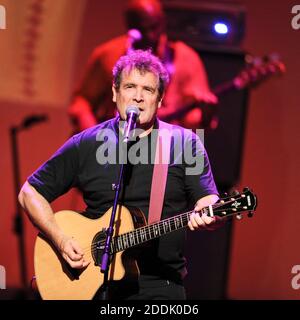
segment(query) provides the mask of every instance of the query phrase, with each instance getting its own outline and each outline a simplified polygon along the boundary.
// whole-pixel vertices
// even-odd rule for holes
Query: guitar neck
[[[191,212],[186,212],[170,218],[165,219],[153,224],[139,228],[127,233],[125,233],[114,238],[112,242],[112,248],[113,252],[123,251],[124,250],[151,240],[174,231],[178,230],[187,226]],[[205,212],[205,209],[202,209],[203,213]]]
[[[116,253],[141,244],[169,233],[183,228],[187,226],[190,216],[194,211],[189,211],[160,221],[156,223],[135,229],[135,230],[116,236],[112,239],[111,248],[111,252]],[[241,212],[248,211],[250,217],[250,211],[255,210],[257,203],[256,196],[247,187],[242,194],[223,198],[213,205],[204,208],[199,211],[200,215],[206,214],[211,217],[215,216],[223,218],[239,215]]]
[[[282,74],[286,71],[285,65],[279,58],[277,54],[271,54],[273,55],[266,56],[262,58],[253,58],[252,64],[248,64],[237,76],[230,80],[220,84],[211,91],[217,96],[219,96],[233,89],[240,90],[252,85],[258,84],[273,75],[278,74]],[[206,104],[199,102],[201,103],[193,103],[189,105],[184,106],[175,112],[171,114],[165,115],[161,119],[165,121],[170,121],[182,118],[187,112],[196,108]]]
[[[235,89],[237,88],[235,84],[235,79],[229,81],[227,81],[220,84],[213,88],[212,92],[217,96],[220,96],[233,89]]]
[[[194,103],[188,105],[172,113],[173,114],[165,115],[162,119],[163,121],[167,121],[168,122],[182,117],[188,112],[199,106],[205,105],[205,103],[198,102],[194,102]],[[232,89],[236,88],[234,79],[220,84],[213,88],[212,92],[218,97],[224,94]]]

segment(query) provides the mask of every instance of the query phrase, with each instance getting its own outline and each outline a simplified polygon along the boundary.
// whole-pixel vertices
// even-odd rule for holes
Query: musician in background
[[[135,105],[140,111],[137,127],[141,130],[137,142],[144,144],[141,149],[146,147],[151,157],[151,141],[156,141],[158,128],[162,125],[156,116],[162,103],[169,76],[161,61],[148,51],[134,50],[119,59],[113,70],[113,100],[116,104],[119,116],[74,135],[46,162],[28,178],[19,195],[20,204],[28,213],[30,220],[54,245],[60,254],[71,267],[81,269],[92,267],[94,262],[87,259],[79,242],[68,234],[57,224],[50,203],[73,187],[80,188],[87,207],[85,215],[91,218],[97,218],[104,214],[113,204],[115,191],[110,186],[117,181],[120,162],[104,162],[99,155],[99,149],[105,142],[108,153],[119,149],[123,133],[119,119],[125,120],[127,107]],[[191,209],[188,225],[191,230],[215,229],[218,225],[216,218],[198,214],[202,208],[214,204],[219,198],[205,149],[199,138],[193,133],[178,126],[173,126],[176,130],[170,151],[170,159],[162,212],[162,219],[171,217]],[[187,272],[183,253],[185,230],[181,228],[149,242],[136,256],[140,272],[138,283],[118,281],[110,285],[112,297],[128,299],[185,299],[183,280]],[[153,162],[142,163],[133,161],[129,160],[119,202],[126,206],[132,206],[140,208],[148,219],[149,206],[153,171]],[[192,174],[187,174],[186,168],[193,168],[196,163],[187,163],[184,152],[188,145],[192,147],[194,159],[203,159],[201,168]],[[171,150],[176,150],[183,154],[172,155]],[[138,156],[136,152],[131,154]],[[111,134],[107,135],[108,130]]]
[[[80,131],[109,119],[114,116],[116,111],[115,106],[111,100],[111,83],[112,79],[111,70],[117,60],[128,51],[134,49],[147,49],[151,48],[153,53],[159,57],[168,71],[170,79],[169,85],[166,91],[163,104],[157,114],[162,121],[185,106],[195,102],[203,102],[213,104],[217,103],[217,98],[210,90],[204,65],[196,52],[184,43],[180,41],[173,42],[168,40],[165,30],[166,26],[165,15],[159,0],[130,0],[127,5],[125,13],[128,34],[118,37],[98,46],[93,52],[88,62],[84,75],[73,96],[68,112],[74,126],[75,131]],[[179,124],[187,128],[199,128],[202,116],[202,111],[198,108],[189,112],[182,117],[172,119],[172,123]]]

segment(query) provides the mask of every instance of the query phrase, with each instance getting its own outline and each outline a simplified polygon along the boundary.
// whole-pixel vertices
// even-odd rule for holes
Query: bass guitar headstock
[[[250,55],[246,56],[247,67],[244,69],[234,78],[233,83],[236,89],[242,89],[246,87],[252,87],[256,86],[268,78],[274,75],[281,75],[286,72],[286,67],[280,57],[277,53],[273,53],[262,57],[254,57]]]

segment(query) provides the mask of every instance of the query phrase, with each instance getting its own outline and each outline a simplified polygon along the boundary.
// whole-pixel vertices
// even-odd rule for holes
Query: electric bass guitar
[[[40,295],[43,299],[60,300],[91,300],[103,283],[104,275],[99,271],[106,237],[106,229],[109,225],[111,208],[99,219],[90,219],[73,211],[61,211],[55,214],[55,219],[64,232],[78,241],[85,254],[85,258],[92,262],[84,269],[75,269],[71,268],[51,242],[42,235],[38,235],[35,245],[34,256],[34,265],[37,284]],[[187,226],[192,211],[183,213],[147,226],[145,217],[141,210],[134,208],[127,208],[123,206],[118,206],[114,228],[114,234],[111,244],[111,257],[108,274],[108,280],[120,280],[124,278],[138,278],[138,269],[133,252],[144,243]],[[216,204],[202,209],[200,213],[222,218],[233,216],[240,217],[246,211],[250,217],[257,206],[257,198],[250,189],[245,188],[242,193],[220,199]]]

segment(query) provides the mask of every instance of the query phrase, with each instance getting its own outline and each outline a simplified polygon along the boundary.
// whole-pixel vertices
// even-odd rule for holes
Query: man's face
[[[120,115],[121,119],[126,120],[126,110],[128,106],[133,105],[137,106],[140,110],[139,123],[139,127],[146,129],[152,125],[158,108],[161,106],[161,99],[159,99],[159,80],[157,76],[151,72],[147,72],[142,74],[136,69],[129,71],[123,70],[121,78],[120,88],[117,90],[114,86],[112,87],[113,93],[113,101],[117,104],[117,108]]]
[[[154,14],[150,14],[140,13],[140,17],[136,19],[135,24],[135,28],[139,30],[140,31],[142,35],[142,39],[141,40],[134,43],[134,47],[137,49],[145,49],[152,48],[154,52],[157,50],[158,45],[161,34],[164,32],[164,26],[163,21],[161,17]]]
[[[147,49],[152,48],[153,52],[157,52],[161,36],[165,35],[165,18],[164,13],[159,0],[131,0],[128,4],[128,9],[126,18],[127,20],[127,25],[128,29],[136,29],[140,31],[142,35],[142,39],[136,40],[133,44],[134,49]]]

